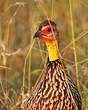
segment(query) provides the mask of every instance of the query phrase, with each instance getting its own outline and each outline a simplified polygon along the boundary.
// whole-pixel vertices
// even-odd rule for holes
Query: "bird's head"
[[[44,42],[46,44],[49,56],[49,60],[52,61],[54,61],[58,59],[58,45],[57,41],[58,33],[59,33],[57,29],[56,25],[53,21],[49,20],[46,20],[41,23],[40,24],[38,29],[34,36],[34,38],[38,38]]]
[[[41,23],[40,24],[37,31],[34,36],[34,38],[38,38],[44,42],[47,42],[52,43],[53,39],[54,41],[58,33],[58,31],[56,25],[53,21],[49,20],[46,20]]]

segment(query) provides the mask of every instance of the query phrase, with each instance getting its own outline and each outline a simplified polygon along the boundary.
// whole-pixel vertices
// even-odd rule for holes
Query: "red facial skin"
[[[51,43],[53,42],[53,39],[46,37],[49,36],[47,35],[52,33],[52,29],[54,31],[53,27],[51,30],[51,27],[47,27],[41,31],[41,34],[42,36],[40,36],[40,40],[44,42]],[[47,36],[45,37],[43,36],[45,36]]]
[[[47,38],[46,37],[40,36],[40,40],[44,42],[51,43],[55,40]]]
[[[41,30],[41,34],[46,35],[50,34],[52,31],[50,26],[48,27],[44,28],[46,29]]]

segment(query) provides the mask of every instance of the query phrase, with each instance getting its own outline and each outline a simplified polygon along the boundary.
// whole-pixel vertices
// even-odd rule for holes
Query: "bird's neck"
[[[58,50],[59,52],[58,45],[58,44],[56,40],[52,40],[51,42],[46,42],[46,44],[48,52],[49,57],[49,61],[54,61],[58,59],[59,57]]]

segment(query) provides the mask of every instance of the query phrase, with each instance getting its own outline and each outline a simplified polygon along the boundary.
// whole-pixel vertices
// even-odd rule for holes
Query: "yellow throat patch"
[[[49,56],[49,61],[54,61],[58,59],[58,45],[56,40],[55,40],[53,41],[51,42],[53,43],[46,42],[46,44]]]

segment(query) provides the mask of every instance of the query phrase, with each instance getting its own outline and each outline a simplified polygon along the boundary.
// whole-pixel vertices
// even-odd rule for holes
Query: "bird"
[[[59,44],[58,40],[60,36],[60,31],[57,27],[56,23],[54,21],[46,19],[40,23],[38,28],[34,35],[34,39],[38,39],[42,41],[41,42],[45,43],[47,50],[48,54],[48,58],[46,64],[46,65],[43,70],[42,76],[38,85],[32,95],[29,97],[27,99],[22,106],[23,110],[82,110],[82,103],[81,96],[78,90],[77,85],[73,79],[69,76],[67,72],[66,67],[59,51]]]

